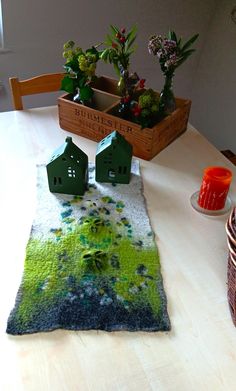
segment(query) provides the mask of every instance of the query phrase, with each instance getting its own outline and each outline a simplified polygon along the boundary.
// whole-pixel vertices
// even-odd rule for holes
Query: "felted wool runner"
[[[84,196],[73,196],[49,193],[45,165],[38,166],[38,197],[36,215],[27,246],[23,277],[17,296],[15,306],[8,319],[7,333],[15,335],[53,330],[59,328],[77,330],[99,329],[109,331],[122,330],[165,331],[170,329],[170,323],[167,311],[166,298],[163,286],[158,253],[148,216],[142,190],[142,181],[137,160],[132,163],[132,174],[130,184],[118,184],[96,183],[95,178],[95,166],[89,165],[89,187]]]

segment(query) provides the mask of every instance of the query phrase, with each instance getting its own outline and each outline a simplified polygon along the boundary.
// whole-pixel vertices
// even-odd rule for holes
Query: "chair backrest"
[[[23,108],[22,96],[36,94],[51,92],[60,90],[61,82],[62,78],[64,77],[64,73],[53,73],[49,74],[45,74],[38,76],[25,80],[20,80],[16,77],[9,78],[9,82],[12,94],[12,98],[13,104],[15,110],[22,110]]]

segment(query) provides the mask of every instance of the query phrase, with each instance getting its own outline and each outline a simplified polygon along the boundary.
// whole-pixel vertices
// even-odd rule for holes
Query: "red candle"
[[[232,173],[229,169],[222,167],[207,167],[204,171],[203,179],[202,182],[199,194],[198,202],[199,206],[205,209],[210,210],[220,210],[224,208],[227,196],[232,178]]]

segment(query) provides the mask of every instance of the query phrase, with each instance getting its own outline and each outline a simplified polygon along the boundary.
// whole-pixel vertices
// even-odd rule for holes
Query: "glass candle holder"
[[[200,212],[211,215],[214,215],[226,213],[230,208],[231,202],[228,196],[228,193],[232,179],[232,172],[228,169],[224,167],[208,167],[204,169],[204,173],[200,190],[192,195],[191,199],[191,203],[194,208]]]

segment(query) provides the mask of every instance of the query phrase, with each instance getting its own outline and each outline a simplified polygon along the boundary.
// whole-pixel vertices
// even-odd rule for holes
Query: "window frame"
[[[3,5],[1,0],[0,1],[0,56],[1,54],[5,54],[13,51],[5,47],[4,40],[4,30],[3,25],[4,27],[3,16]]]
[[[4,49],[4,44],[3,29],[3,17],[2,8],[2,4],[1,0],[0,1],[0,50],[3,49]]]

